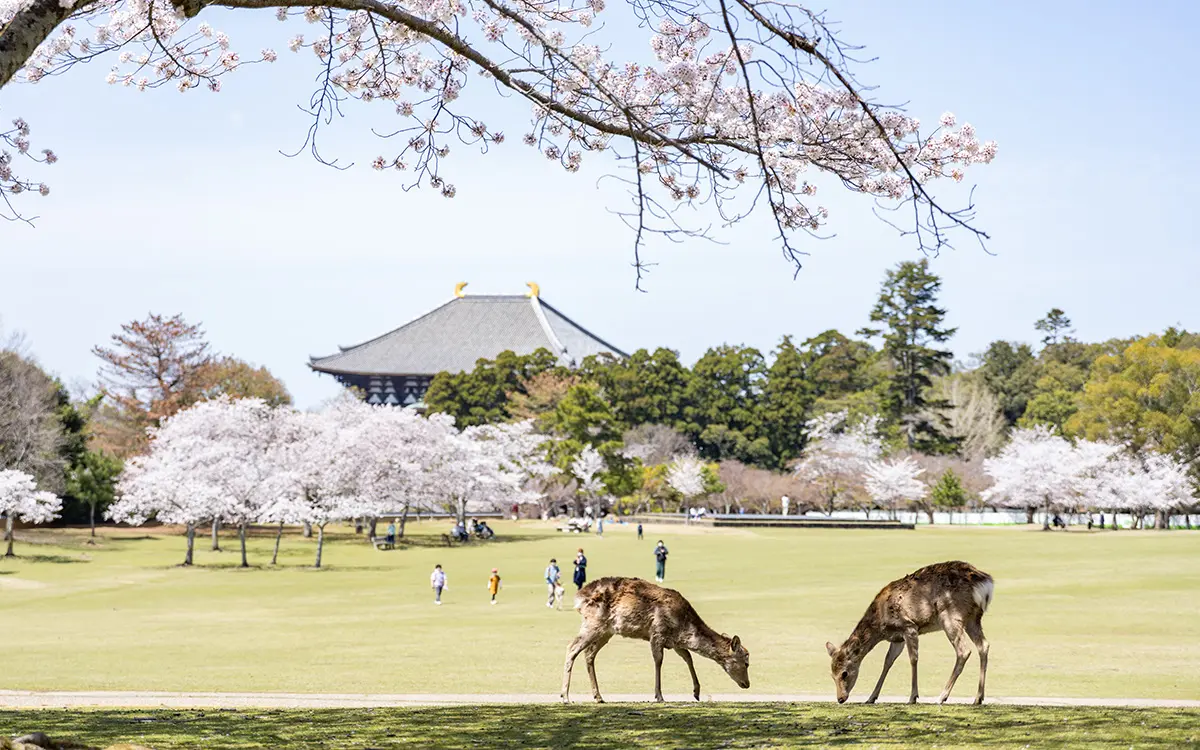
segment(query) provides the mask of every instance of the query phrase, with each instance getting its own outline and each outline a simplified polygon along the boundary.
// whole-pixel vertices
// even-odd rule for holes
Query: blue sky
[[[330,137],[328,152],[358,165],[343,173],[278,153],[299,146],[307,123],[294,106],[308,99],[313,59],[282,54],[281,62],[228,76],[222,93],[159,91],[142,94],[104,84],[109,63],[93,64],[35,86],[13,84],[0,92],[0,117],[29,119],[37,146],[56,149],[61,162],[40,172],[54,192],[25,204],[40,216],[36,226],[0,224],[0,324],[24,333],[41,363],[69,382],[94,382],[97,362],[89,351],[125,322],[153,311],[202,322],[216,349],[271,368],[306,408],[337,392],[335,383],[306,369],[307,358],[381,334],[448,300],[457,281],[470,281],[469,293],[522,293],[528,280],[540,283],[545,300],[624,349],[669,345],[691,361],[715,343],[742,343],[768,350],[786,333],[802,339],[833,327],[849,332],[863,325],[886,268],[917,256],[916,248],[873,217],[867,199],[825,191],[834,239],[803,242],[811,255],[795,279],[764,220],[718,231],[722,244],[653,245],[647,294],[634,291],[630,234],[609,211],[620,199],[598,182],[603,166],[594,162],[572,176],[519,144],[524,107],[489,99],[484,115],[514,137],[487,158],[455,150],[451,166],[459,195],[448,201],[430,191],[404,193],[394,176],[369,169],[370,159],[389,150],[369,129],[388,120],[372,107],[351,106]],[[1191,47],[1200,24],[1200,4],[1043,3],[859,2],[830,3],[845,38],[880,59],[859,72],[882,100],[900,104],[928,123],[948,109],[1000,144],[999,158],[967,175],[977,186],[978,224],[993,235],[989,256],[968,242],[930,262],[940,275],[960,359],[998,338],[1033,341],[1032,323],[1054,305],[1067,311],[1086,340],[1200,325],[1195,129],[1199,64]],[[243,14],[210,19],[243,49],[285,48],[290,30],[264,17]]]

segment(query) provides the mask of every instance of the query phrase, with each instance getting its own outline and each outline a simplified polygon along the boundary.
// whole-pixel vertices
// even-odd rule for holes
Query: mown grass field
[[[36,727],[54,737],[76,737],[96,746],[132,741],[159,750],[275,750],[279,748],[321,748],[327,750],[356,750],[416,747],[463,749],[494,748],[598,749],[618,747],[670,748],[775,748],[856,746],[876,748],[1186,748],[1200,745],[1200,711],[1153,709],[1038,708],[991,706],[842,706],[819,704],[687,704],[671,706],[500,706],[410,709],[288,711],[52,711],[0,712],[0,725],[18,733]]]
[[[965,558],[996,577],[996,597],[983,623],[991,645],[989,695],[1196,699],[1200,687],[1200,532],[1045,532],[1021,528],[920,528],[914,531],[689,529],[680,527],[649,528],[641,543],[630,526],[607,525],[604,537],[559,534],[541,522],[497,523],[500,540],[450,549],[435,546],[447,523],[410,524],[413,539],[396,551],[378,552],[347,530],[327,541],[324,570],[311,570],[315,542],[289,533],[277,568],[268,567],[273,537],[265,531],[251,540],[251,570],[240,570],[234,535],[223,538],[224,552],[209,552],[207,537],[197,538],[197,567],[180,569],[184,538],[171,529],[105,530],[94,547],[79,530],[19,532],[16,560],[0,560],[0,629],[5,647],[0,689],[60,690],[273,691],[340,693],[558,693],[564,648],[579,626],[576,612],[546,609],[542,569],[556,555],[568,579],[575,547],[586,547],[591,575],[653,575],[652,545],[661,536],[671,549],[667,583],[686,594],[712,627],[741,636],[752,652],[752,694],[833,693],[823,643],[843,640],[879,587],[925,563]],[[601,689],[609,694],[653,692],[652,663],[645,643],[614,640],[597,659]],[[933,633],[921,639],[921,695],[935,697],[953,663],[952,651],[943,636]],[[696,660],[705,694],[740,692],[718,666]],[[690,683],[683,663],[669,654],[664,666],[664,690],[676,694],[689,693]],[[446,567],[450,584],[443,607],[433,607],[427,576],[438,561]],[[851,700],[862,700],[877,675],[883,649],[876,649]],[[485,583],[491,567],[499,567],[504,583],[499,605],[489,606]],[[907,694],[907,666],[901,662],[891,676],[884,695]],[[976,660],[971,658],[954,694],[966,698],[976,682]],[[590,697],[581,663],[572,686],[576,700]],[[488,709],[498,717],[517,709]],[[521,714],[541,717],[544,706]]]

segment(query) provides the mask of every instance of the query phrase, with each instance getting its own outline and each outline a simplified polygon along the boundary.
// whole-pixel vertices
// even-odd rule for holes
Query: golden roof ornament
[[[532,298],[538,298],[540,294],[540,288],[538,284],[533,282],[527,282],[527,286],[531,289],[525,296]]]
[[[461,298],[465,297],[464,289],[468,284],[468,282],[460,282],[455,285],[454,292],[455,298]]]

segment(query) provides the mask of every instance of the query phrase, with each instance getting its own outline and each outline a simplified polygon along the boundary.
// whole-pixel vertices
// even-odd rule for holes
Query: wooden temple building
[[[542,348],[558,356],[564,366],[576,366],[588,355],[607,353],[624,358],[626,354],[579,325],[541,298],[538,284],[529,283],[530,291],[523,295],[466,295],[464,282],[456,285],[452,299],[434,310],[386,334],[323,357],[310,357],[310,369],[331,375],[344,385],[360,389],[369,403],[419,407],[434,375],[443,372],[455,373],[472,370],[479,359],[492,359],[507,350],[523,356]]]

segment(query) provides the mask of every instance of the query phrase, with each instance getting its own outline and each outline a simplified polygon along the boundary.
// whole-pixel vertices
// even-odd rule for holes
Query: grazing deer
[[[970,642],[979,653],[980,677],[975,704],[983,703],[989,646],[981,628],[981,620],[991,601],[994,589],[993,577],[964,562],[952,561],[927,566],[887,585],[878,593],[848,639],[839,648],[826,642],[838,703],[844,703],[855,685],[862,660],[878,643],[886,641],[890,644],[879,680],[866,703],[875,703],[889,670],[906,645],[913,673],[909,703],[916,703],[918,696],[917,664],[918,658],[918,636],[942,628],[956,651],[956,662],[939,700],[946,701],[970,654]]]
[[[700,685],[691,655],[693,651],[718,663],[742,689],[749,689],[749,651],[742,646],[739,638],[717,633],[705,624],[688,601],[678,592],[636,578],[604,577],[587,584],[576,594],[574,607],[583,615],[581,629],[567,649],[561,697],[567,703],[573,663],[579,654],[584,654],[595,702],[603,702],[598,686],[594,664],[597,653],[615,635],[649,641],[655,665],[655,700],[662,703],[661,671],[664,649],[673,649],[688,666],[692,678],[694,699],[700,700]]]

